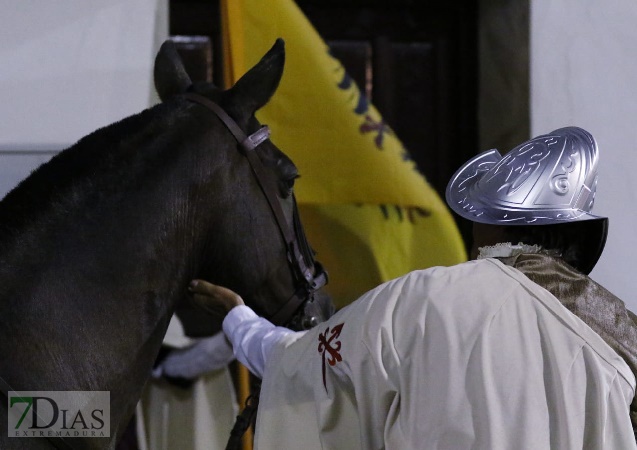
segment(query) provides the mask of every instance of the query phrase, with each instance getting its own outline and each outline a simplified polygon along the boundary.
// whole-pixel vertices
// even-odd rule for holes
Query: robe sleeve
[[[257,315],[248,307],[241,305],[233,308],[223,320],[223,331],[232,345],[236,359],[246,366],[257,377],[262,378],[267,360],[273,349],[288,335],[297,333],[304,334],[304,332],[295,332],[286,328],[274,326],[271,322]]]

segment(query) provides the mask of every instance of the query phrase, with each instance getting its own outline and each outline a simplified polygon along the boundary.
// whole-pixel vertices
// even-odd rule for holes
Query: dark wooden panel
[[[169,34],[172,36],[178,35],[183,36],[204,36],[210,38],[212,58],[212,81],[219,86],[223,86],[221,27],[221,23],[219,5],[219,0],[169,0]],[[196,69],[199,73],[202,69]]]
[[[184,64],[186,70],[193,82],[210,82],[213,78],[213,54],[211,38],[208,36],[187,36],[177,35],[170,38],[175,44]]]
[[[407,43],[395,42],[389,44],[385,58],[387,62],[385,71],[390,72],[387,76],[387,81],[380,86],[376,82],[375,89],[384,90],[392,103],[382,102],[378,107],[383,111],[387,111],[387,121],[395,131],[416,162],[420,170],[434,187],[440,187],[440,182],[445,183],[444,176],[437,169],[438,165],[437,114],[437,96],[441,93],[436,90],[436,65],[434,49],[432,43]]]

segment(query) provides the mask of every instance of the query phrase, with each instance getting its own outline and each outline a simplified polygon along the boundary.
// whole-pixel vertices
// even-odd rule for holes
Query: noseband
[[[280,309],[267,319],[276,325],[283,325],[297,330],[310,328],[318,323],[315,317],[303,317],[302,306],[309,301],[313,301],[314,293],[327,283],[327,274],[320,263],[314,260],[314,255],[305,235],[299,216],[296,201],[293,196],[293,213],[292,226],[287,222],[276,193],[278,189],[271,179],[266,176],[266,170],[255,150],[258,146],[269,138],[270,132],[268,127],[264,126],[251,135],[246,135],[232,118],[217,104],[203,96],[193,93],[188,93],[184,95],[188,100],[202,105],[211,110],[224,124],[233,135],[246,156],[259,185],[267,200],[286,246],[288,262],[291,268],[295,282],[295,291]]]

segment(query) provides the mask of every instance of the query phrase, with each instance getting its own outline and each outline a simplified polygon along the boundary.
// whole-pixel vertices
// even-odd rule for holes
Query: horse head
[[[284,42],[279,38],[262,59],[229,89],[225,91],[208,82],[192,83],[172,42],[166,40],[158,53],[155,63],[155,85],[162,102],[190,103],[187,111],[194,117],[186,119],[208,129],[209,133],[202,132],[210,152],[219,152],[219,148],[230,149],[225,165],[213,164],[208,165],[211,182],[206,183],[197,197],[202,200],[221,197],[235,203],[234,207],[214,210],[211,205],[197,204],[197,211],[210,217],[210,221],[198,221],[204,226],[211,225],[205,245],[199,249],[201,263],[197,276],[231,288],[242,295],[247,304],[260,314],[280,325],[302,328],[323,320],[333,313],[332,300],[322,291],[318,291],[316,284],[324,284],[322,267],[314,260],[299,220],[293,190],[294,184],[299,175],[295,164],[271,142],[266,128],[256,120],[255,113],[265,105],[276,91],[283,73],[285,59]],[[189,307],[187,301],[181,301],[177,311],[189,335],[198,335],[205,329],[205,322],[217,326],[209,319],[202,321],[199,313]],[[260,132],[262,141],[254,148],[244,148],[241,141]],[[209,134],[214,129],[222,131],[222,136]],[[219,146],[220,139],[227,143]]]

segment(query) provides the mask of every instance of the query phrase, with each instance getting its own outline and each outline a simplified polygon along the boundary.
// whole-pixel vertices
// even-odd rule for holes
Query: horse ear
[[[268,52],[262,57],[260,61],[238,80],[232,88],[228,91],[235,105],[240,105],[245,108],[244,112],[250,115],[265,105],[270,99],[278,87],[283,71],[285,60],[285,48],[283,39],[278,38]]]
[[[177,51],[175,44],[171,41],[167,40],[162,45],[155,59],[154,68],[154,80],[155,88],[161,100],[165,101],[173,96],[183,93],[191,86],[192,82],[184,67],[183,63]]]

